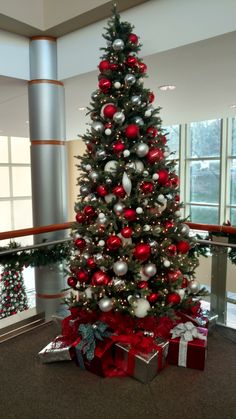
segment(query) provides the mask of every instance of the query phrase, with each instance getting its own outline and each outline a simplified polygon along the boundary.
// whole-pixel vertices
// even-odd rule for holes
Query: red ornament
[[[109,250],[112,251],[118,250],[122,245],[122,241],[121,238],[115,235],[111,235],[111,237],[110,235],[106,241],[106,244]]]
[[[150,257],[151,253],[151,248],[149,244],[142,243],[135,245],[134,253],[134,257],[140,261],[145,261]]]
[[[99,87],[103,93],[108,93],[109,89],[110,91],[111,85],[112,85],[110,80],[105,78],[101,78],[99,81]]]
[[[76,220],[78,223],[83,224],[85,222],[86,218],[84,214],[80,212],[79,211],[76,215]]]
[[[167,249],[168,253],[170,256],[174,256],[176,254],[177,250],[176,246],[172,244],[170,245],[169,245]]]
[[[125,147],[124,143],[121,141],[116,141],[118,142],[114,143],[112,147],[115,154],[118,154],[124,151]]]
[[[125,218],[129,221],[135,221],[137,219],[137,215],[135,210],[131,208],[126,208],[123,210],[123,214]]]
[[[169,293],[166,298],[167,304],[176,305],[180,303],[181,299],[179,295],[179,294],[172,292],[174,293]]]
[[[82,238],[77,238],[75,241],[75,245],[81,252],[86,246],[86,241]]]
[[[190,310],[191,314],[196,315],[200,312],[201,308],[201,304],[198,300],[194,305],[190,307]]]
[[[147,69],[147,65],[145,63],[141,62],[139,64],[139,69],[140,73],[146,73]]]
[[[189,282],[188,278],[184,277],[183,276],[182,285],[181,283],[181,288],[187,288],[187,287],[189,283]]]
[[[177,282],[175,281],[179,280],[180,277],[182,277],[182,274],[180,270],[175,270],[177,271],[172,271],[168,272],[167,277],[168,275],[168,279],[172,282]]]
[[[102,60],[99,64],[98,68],[99,67],[100,72],[104,72],[109,70],[110,69],[110,65],[109,61],[105,60]]]
[[[123,198],[125,197],[126,193],[122,185],[119,185],[115,186],[112,190],[112,192],[116,197]]]
[[[114,71],[118,70],[118,64],[114,63],[111,63],[110,66],[110,70]]]
[[[139,43],[138,42],[138,36],[136,34],[132,33],[130,34],[128,39],[130,43],[135,44]]]
[[[127,138],[131,139],[136,138],[139,134],[139,126],[135,124],[132,124],[128,125],[125,131],[125,134]]]
[[[96,264],[93,258],[94,257],[89,257],[91,258],[88,258],[86,262],[87,266],[91,269],[95,269],[97,265]]]
[[[126,64],[130,67],[135,67],[137,64],[137,58],[133,56],[128,56],[126,62]]]
[[[133,233],[133,231],[131,227],[127,226],[125,227],[123,227],[121,231],[121,235],[125,238],[130,238]]]
[[[99,185],[96,190],[96,192],[97,192],[99,196],[103,197],[107,195],[108,193],[108,191],[105,185]]]
[[[87,282],[89,279],[89,275],[87,271],[83,269],[81,269],[76,272],[76,276],[79,282]]]
[[[148,97],[150,103],[152,103],[154,101],[155,97],[154,93],[153,92],[149,92]]]
[[[162,144],[166,145],[165,144],[167,143],[167,139],[165,135],[161,135],[160,137]]]
[[[96,216],[96,211],[94,207],[92,206],[88,206],[90,205],[86,206],[85,206],[83,210],[84,215],[88,217],[92,217]]]
[[[189,253],[188,252],[190,248],[190,246],[188,242],[186,241],[181,241],[179,242],[178,242],[176,246],[177,246],[177,251],[183,254]]]
[[[170,179],[171,185],[175,188],[177,188],[179,185],[179,177],[176,175],[175,175]]]
[[[158,183],[161,185],[165,185],[169,178],[169,173],[166,169],[162,169],[157,172],[157,173],[159,177],[158,178]]]
[[[162,160],[164,156],[162,150],[158,148],[153,148],[149,150],[146,156],[149,163],[152,164],[156,163],[158,161]]]
[[[103,114],[105,118],[112,119],[113,115],[117,112],[117,110],[116,106],[112,104],[109,104],[105,106],[103,110]]]
[[[174,199],[176,202],[180,202],[180,196],[179,195],[175,195]]]
[[[71,287],[75,287],[77,283],[77,279],[74,277],[68,277],[67,282],[68,286]]]
[[[150,137],[151,135],[151,138],[155,138],[158,134],[158,130],[154,127],[148,127],[146,131],[147,135],[148,133]]]
[[[94,145],[90,143],[89,143],[85,146],[87,146],[87,150],[91,153],[93,151]]]
[[[157,293],[151,293],[151,294],[147,296],[147,300],[151,303],[155,303],[159,297],[159,294]]]
[[[97,286],[106,286],[109,282],[111,279],[107,273],[103,271],[99,270],[93,274],[93,275],[91,279],[91,284]]]
[[[154,186],[152,182],[142,182],[140,186],[141,191],[145,194],[152,193],[154,189]]]
[[[139,281],[137,286],[138,286],[139,289],[148,289],[148,282],[146,281]]]

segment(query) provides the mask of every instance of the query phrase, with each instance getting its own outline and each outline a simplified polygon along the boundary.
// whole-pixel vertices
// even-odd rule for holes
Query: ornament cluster
[[[28,309],[28,302],[25,289],[23,276],[22,273],[22,269],[14,269],[9,267],[8,269],[4,269],[0,277],[0,287],[1,291],[0,296],[0,318],[8,317],[17,313]]]

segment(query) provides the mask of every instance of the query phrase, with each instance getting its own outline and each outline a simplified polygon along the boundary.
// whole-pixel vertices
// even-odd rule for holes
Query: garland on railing
[[[228,239],[228,243],[231,244],[236,244],[236,235],[234,234],[227,233],[221,232],[213,232],[215,233],[210,233],[208,237],[207,238],[208,240],[212,240],[212,236],[214,235],[216,237],[227,237]],[[236,264],[236,247],[230,248],[229,246],[228,251],[228,258],[231,262],[232,264]],[[228,219],[227,222],[223,223],[223,226],[227,226],[231,227],[232,226],[230,221]]]

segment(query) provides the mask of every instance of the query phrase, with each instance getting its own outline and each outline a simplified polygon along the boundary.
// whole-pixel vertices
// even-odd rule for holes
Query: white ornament
[[[151,110],[149,108],[148,110],[146,110],[144,115],[146,116],[144,117],[150,117],[152,114]]]
[[[149,149],[148,145],[146,143],[142,143],[142,142],[138,144],[136,149],[136,153],[138,156],[139,157],[143,157],[148,153]]]
[[[113,194],[109,194],[104,197],[104,198],[107,203],[113,202],[111,201],[117,198],[116,197],[114,194]]]
[[[176,217],[180,217],[181,216],[181,212],[180,211],[176,211],[175,214]]]
[[[139,173],[142,173],[144,169],[144,165],[142,161],[140,160],[135,160],[134,162],[136,171]]]
[[[169,156],[170,154],[170,152],[169,151],[165,151],[163,154],[165,158]]]
[[[112,299],[108,298],[109,297],[105,297],[103,298],[99,301],[98,305],[101,311],[106,312],[107,312],[111,311],[113,307],[113,303]]]
[[[137,207],[136,210],[137,215],[138,214],[142,214],[143,213],[143,209],[141,207]]]
[[[154,173],[152,177],[153,179],[154,180],[158,180],[159,176],[156,172],[155,175]]]
[[[170,267],[171,264],[169,260],[164,260],[163,263],[164,267]]]
[[[100,240],[98,243],[98,246],[103,247],[105,246],[105,241],[104,240]]]
[[[157,271],[156,265],[153,263],[149,263],[143,266],[143,271],[144,275],[148,276],[146,277],[151,277],[155,275]]]
[[[115,82],[114,83],[114,87],[115,89],[119,89],[121,87],[121,83],[117,81]]]
[[[112,174],[115,174],[117,169],[118,163],[116,160],[112,160],[108,162],[107,162],[104,168],[104,171]]]
[[[121,202],[117,202],[114,206],[113,208],[115,213],[118,215],[119,215],[123,212],[124,206]]]
[[[106,130],[105,128],[105,135],[110,136],[112,132],[111,129],[107,128]]]
[[[185,290],[183,289],[179,289],[175,291],[179,294],[179,295],[181,299],[182,302],[183,299],[185,294]]]
[[[101,219],[105,218],[105,214],[103,213],[99,213],[98,217]]]
[[[129,157],[130,155],[130,151],[128,150],[124,150],[123,153],[124,157]]]
[[[145,170],[144,172],[143,170],[143,176],[146,177],[149,175],[149,172]]]
[[[145,317],[148,313],[151,307],[149,303],[146,299],[142,298],[139,298],[139,299],[135,301],[134,313],[136,317],[141,318]]]
[[[193,294],[197,294],[199,292],[200,288],[200,283],[196,280],[191,280],[188,285],[188,287],[187,287],[189,291]]]
[[[92,297],[92,289],[89,287],[85,289],[85,294],[88,299],[91,299]]]
[[[123,245],[126,246],[124,245],[128,245],[132,244],[132,239],[130,238],[124,238],[121,233],[117,234],[117,236],[121,238],[122,242]]]
[[[128,270],[128,266],[127,263],[121,260],[116,262],[113,265],[113,269],[114,273],[118,276],[122,276],[126,274]]]
[[[150,231],[151,227],[150,225],[144,225],[143,227],[143,231],[147,232]]]
[[[130,196],[131,191],[132,189],[132,185],[131,181],[126,172],[123,173],[122,181],[122,185],[124,189],[128,196]]]
[[[92,168],[93,167],[89,164],[88,163],[85,167],[86,171],[90,171]]]
[[[165,198],[163,194],[159,194],[161,195],[158,195],[157,200],[162,203],[163,202],[165,201]]]

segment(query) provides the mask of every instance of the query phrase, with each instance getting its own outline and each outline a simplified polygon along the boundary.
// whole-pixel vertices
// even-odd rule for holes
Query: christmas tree
[[[23,311],[29,309],[28,304],[22,272],[22,268],[7,266],[3,271],[0,277],[0,319],[6,317],[16,314],[18,312]]]
[[[74,254],[70,262],[70,272],[67,282],[72,290],[70,304],[95,312],[119,312],[140,318],[150,315],[158,317],[170,315],[177,310],[199,310],[200,285],[194,278],[194,270],[199,262],[193,252],[194,240],[189,235],[189,228],[181,218],[181,206],[179,192],[179,180],[175,170],[175,161],[168,158],[170,154],[165,133],[159,116],[160,108],[153,105],[155,97],[152,91],[144,86],[144,80],[147,75],[147,66],[138,55],[141,48],[138,36],[133,32],[133,27],[127,22],[121,22],[119,14],[113,9],[113,15],[110,19],[104,35],[107,43],[99,64],[98,89],[92,93],[90,106],[87,110],[91,120],[90,127],[82,138],[87,147],[87,151],[81,158],[78,167],[82,172],[79,179],[80,193],[75,207],[76,215],[76,227],[74,241]]]

